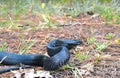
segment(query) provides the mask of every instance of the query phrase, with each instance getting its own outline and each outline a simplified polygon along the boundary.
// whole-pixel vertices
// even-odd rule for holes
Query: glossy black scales
[[[58,39],[57,39],[50,41],[47,45],[47,52],[49,56],[47,56],[39,54],[18,54],[10,52],[3,52],[5,51],[0,52],[0,63],[6,65],[17,65],[21,64],[25,65],[29,65],[28,67],[22,66],[22,68],[28,68],[30,65],[30,67],[35,66],[39,66],[44,67],[45,70],[55,70],[59,69],[59,68],[67,63],[70,58],[70,56],[69,49],[70,49],[82,43],[82,41],[78,40],[67,40],[69,39],[64,40]],[[6,69],[0,70],[0,73],[3,73],[11,70],[15,70],[19,69],[19,66],[17,66],[15,67]]]

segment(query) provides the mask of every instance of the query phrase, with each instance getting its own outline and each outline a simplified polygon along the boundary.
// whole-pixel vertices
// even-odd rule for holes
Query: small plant
[[[113,34],[111,33],[107,33],[109,34],[106,34],[107,39],[109,39],[109,40],[113,38]]]
[[[42,17],[45,22],[45,26],[50,27],[50,22],[51,24],[50,19],[50,18],[44,15],[42,15]]]
[[[71,69],[72,72],[75,78],[82,78],[82,76],[80,70],[81,69],[78,69],[73,63],[70,65],[66,65],[61,68],[66,69]]]
[[[104,50],[110,43],[109,42],[103,43],[97,42],[96,44],[95,42],[96,50],[100,52]]]
[[[95,43],[96,39],[93,37],[92,37],[88,40],[87,41],[88,44],[92,44]]]
[[[71,63],[68,65],[68,64],[63,66],[62,69],[69,69],[74,70],[75,68],[75,64]]]
[[[81,61],[87,59],[89,59],[89,55],[84,53],[80,53],[76,52],[76,57]]]
[[[45,23],[44,22],[44,27],[48,28],[51,27],[57,27],[58,23],[57,21],[51,19],[50,16],[42,15],[42,17]]]
[[[92,37],[86,42],[90,45],[90,44],[94,44],[97,51],[101,52],[102,51],[111,43],[109,42],[104,43],[98,42],[97,41],[94,37]],[[109,39],[113,38],[113,34],[111,33],[110,33],[105,36]]]
[[[1,47],[0,45],[0,51],[5,51],[6,47],[6,42],[4,42],[3,42]]]
[[[114,15],[113,10],[112,12],[111,7],[107,6],[107,8],[104,4],[104,6],[98,6],[97,5],[96,10],[99,10],[100,14],[105,18],[106,22],[107,23],[113,19]]]
[[[115,42],[118,44],[120,44],[120,39],[116,39]]]
[[[96,57],[94,61],[94,65],[96,65],[100,62],[98,61],[103,57],[99,54],[95,54],[95,58]]]
[[[20,48],[20,54],[24,54],[28,52],[33,45],[37,42],[37,40],[33,40],[33,42],[27,42],[25,41],[23,36],[21,36],[22,38],[22,40]]]
[[[114,17],[113,23],[118,24],[120,24],[120,14],[115,14]]]
[[[82,75],[80,69],[78,69],[73,63],[71,67],[71,65],[67,65],[63,66],[64,69],[68,68],[71,69],[72,72],[75,78],[82,78]]]

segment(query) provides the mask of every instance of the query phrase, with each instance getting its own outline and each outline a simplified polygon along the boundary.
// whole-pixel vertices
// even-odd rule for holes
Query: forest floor
[[[15,22],[19,25],[17,28],[10,28],[2,27],[0,30],[0,46],[3,46],[3,42],[5,42],[6,47],[5,51],[20,53],[20,49],[22,51],[27,51],[27,53],[46,54],[46,46],[49,41],[55,39],[55,38],[68,39],[78,39],[83,41],[84,43],[71,50],[70,51],[71,57],[68,63],[65,68],[64,66],[58,70],[54,71],[51,71],[50,74],[55,78],[116,78],[120,77],[120,44],[116,43],[115,40],[120,39],[120,25],[118,24],[106,24],[105,20],[99,15],[91,15],[81,14],[76,17],[72,19],[68,16],[64,17],[56,16],[57,17],[52,17],[52,21],[56,21],[59,22],[58,26],[56,27],[50,27],[48,28],[40,27],[40,23],[41,23],[45,22],[37,15],[31,14],[26,15],[28,16],[18,16],[19,20],[19,21]],[[111,44],[107,45],[105,49],[99,52],[98,51],[95,47],[96,47],[95,44],[88,44],[88,40],[93,37],[98,41],[96,42],[105,43],[107,42]],[[13,72],[5,72],[7,73],[0,74],[0,78],[13,78],[14,74]],[[35,67],[35,71],[43,70],[42,67]],[[108,39],[107,34],[110,34],[108,33],[112,33],[112,38]],[[7,66],[2,65],[1,64],[0,69],[3,69]],[[0,19],[0,21],[7,20],[7,17],[5,18]],[[17,16],[11,16],[13,20]],[[24,69],[26,70],[22,70],[22,72],[27,70],[31,70],[29,69]],[[30,44],[32,45],[29,49]],[[80,53],[81,57],[78,56]],[[86,58],[82,57],[85,56]],[[82,58],[82,60],[79,59]],[[28,20],[27,22],[25,21]],[[32,28],[34,29],[29,29]]]

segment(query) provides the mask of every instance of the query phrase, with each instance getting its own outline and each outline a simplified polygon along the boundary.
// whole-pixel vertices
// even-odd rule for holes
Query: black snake
[[[30,65],[28,66],[24,66],[20,68],[30,68],[33,66],[40,66],[44,68],[46,70],[54,70],[58,69],[62,66],[67,63],[70,57],[69,49],[73,48],[73,47],[82,43],[82,41],[78,40],[67,40],[69,39],[63,40],[59,39],[55,39],[55,40],[50,41],[47,46],[47,52],[49,56],[49,57],[44,55],[38,54],[18,54],[9,52],[5,52],[1,51],[0,54],[0,63],[4,65],[17,65],[21,64],[26,65]],[[20,67],[21,66],[16,67],[18,66],[10,68],[9,68],[1,70],[0,69],[0,73],[9,72],[7,71],[19,69]]]

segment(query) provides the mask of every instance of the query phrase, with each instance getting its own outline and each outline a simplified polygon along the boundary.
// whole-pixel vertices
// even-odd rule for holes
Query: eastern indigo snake
[[[64,40],[58,39],[57,39],[50,41],[47,45],[47,52],[49,56],[50,57],[40,54],[20,54],[8,52],[5,52],[1,51],[0,54],[0,63],[4,65],[16,65],[22,64],[25,65],[30,65],[28,66],[24,66],[20,68],[31,68],[31,66],[40,66],[44,68],[46,70],[54,70],[58,69],[62,66],[67,63],[70,57],[69,49],[73,48],[73,47],[82,43],[82,41],[78,40],[67,40],[69,39]],[[19,65],[18,67],[16,66],[16,67],[4,69],[2,70],[0,70],[0,73],[9,72],[7,71],[19,69]]]

